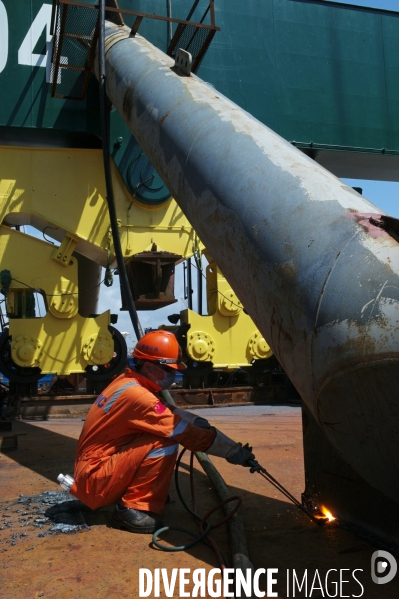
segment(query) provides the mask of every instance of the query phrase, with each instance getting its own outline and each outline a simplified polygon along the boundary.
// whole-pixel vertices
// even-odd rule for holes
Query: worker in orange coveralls
[[[212,455],[224,457],[231,463],[245,465],[248,459],[254,459],[251,449],[233,441],[211,426],[206,420],[184,410],[166,407],[156,394],[163,389],[169,388],[174,380],[176,371],[187,368],[181,361],[181,350],[173,333],[166,331],[151,331],[139,340],[133,352],[136,371],[128,368],[101,393],[90,410],[82,430],[78,445],[74,473],[75,480],[70,492],[93,510],[116,503],[111,525],[132,532],[151,533],[163,526],[159,513],[164,508],[177,455],[179,443],[191,451],[204,451]]]

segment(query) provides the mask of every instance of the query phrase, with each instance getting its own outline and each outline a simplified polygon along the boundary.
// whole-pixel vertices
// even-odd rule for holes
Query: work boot
[[[152,512],[141,511],[131,508],[125,508],[120,504],[116,504],[111,521],[111,526],[117,528],[124,529],[130,532],[137,533],[152,533],[164,526],[160,516]]]

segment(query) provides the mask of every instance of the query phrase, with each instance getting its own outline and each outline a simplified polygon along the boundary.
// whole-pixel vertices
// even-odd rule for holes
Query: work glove
[[[252,446],[251,448],[247,442],[243,447],[239,442],[239,447],[235,454],[225,459],[230,463],[236,465],[241,465],[245,467],[250,467],[250,464],[248,464],[248,460],[255,460],[255,456],[252,452]]]
[[[254,460],[255,456],[252,452],[252,447],[249,447],[248,443],[244,446],[240,443],[238,443],[225,435],[220,431],[216,429],[216,436],[214,442],[206,452],[208,454],[225,458],[230,463],[250,467],[250,465],[245,463],[249,460]]]

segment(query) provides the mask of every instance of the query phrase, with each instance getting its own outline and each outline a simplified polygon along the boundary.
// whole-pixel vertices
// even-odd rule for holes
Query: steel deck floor
[[[13,432],[19,435],[19,449],[0,454],[0,480],[1,488],[0,511],[0,594],[2,598],[87,599],[134,599],[139,597],[139,568],[166,568],[170,576],[173,567],[196,569],[219,567],[211,549],[201,545],[183,553],[167,553],[151,548],[151,535],[134,535],[107,527],[109,509],[82,515],[91,528],[76,533],[38,536],[49,528],[48,523],[41,528],[32,526],[36,515],[28,519],[29,525],[22,527],[18,520],[32,514],[32,509],[24,516],[19,500],[48,491],[59,491],[56,476],[61,472],[72,474],[75,448],[82,424],[80,419],[59,419],[43,422],[14,421]],[[294,569],[301,581],[304,569],[308,570],[309,590],[317,568],[323,582],[327,569],[346,569],[342,578],[353,583],[344,583],[341,591],[334,595],[336,577],[330,575],[329,596],[364,596],[368,599],[392,599],[399,594],[398,577],[386,585],[375,585],[370,579],[370,562],[373,551],[378,548],[344,530],[331,526],[317,527],[256,473],[251,475],[247,469],[229,464],[222,459],[211,458],[233,493],[243,497],[241,513],[245,523],[251,558],[255,568],[279,568],[277,591],[280,597],[287,597],[286,571]],[[248,406],[231,408],[203,409],[197,412],[234,439],[252,444],[258,461],[299,499],[304,487],[301,417],[300,408],[291,406]],[[176,524],[196,531],[196,526],[181,505],[172,480],[170,493],[172,501],[166,506],[163,516],[166,524]],[[198,510],[203,514],[218,501],[208,481],[197,464],[196,485]],[[227,531],[219,529],[213,536],[229,556]],[[325,587],[306,595],[303,590],[292,595],[292,582],[289,596],[317,598],[327,596]],[[181,485],[187,499],[189,492],[187,467],[182,467]],[[178,544],[186,543],[188,538],[170,533],[167,539]],[[362,595],[360,585],[354,582],[350,570],[361,569],[356,575],[365,589]],[[161,598],[166,596],[161,583]],[[261,581],[261,588],[266,591],[266,585]]]

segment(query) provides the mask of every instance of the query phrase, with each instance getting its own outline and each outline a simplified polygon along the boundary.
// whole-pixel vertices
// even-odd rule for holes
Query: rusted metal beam
[[[266,387],[229,387],[223,388],[189,389],[174,388],[168,391],[178,406],[185,408],[205,408],[212,407],[275,404],[285,398],[273,386]],[[32,419],[50,417],[59,417],[72,416],[79,417],[86,414],[97,396],[96,394],[78,394],[72,393],[68,395],[49,395],[27,396],[19,398],[11,415],[15,417],[22,417],[26,419]],[[11,421],[2,423],[7,427],[0,430],[11,431]]]
[[[109,6],[106,10],[108,12],[121,14],[132,15],[138,17],[151,19],[164,21],[174,23],[183,24],[188,24],[200,28],[213,29],[217,32],[221,29],[215,25],[208,25],[201,23],[194,22],[178,19],[161,15],[157,15],[149,13],[145,13],[124,9]],[[82,7],[90,9],[94,9],[98,10],[98,6],[94,5],[86,4],[81,2],[77,2],[73,0],[59,0],[59,4],[63,4],[66,6],[73,6]]]
[[[218,405],[231,405],[251,403],[261,404],[266,402],[269,403],[274,400],[275,394],[272,386],[262,387],[255,387],[250,386],[246,387],[217,387],[201,389],[192,389],[176,388],[168,390],[178,405],[183,406],[206,406],[210,407]]]
[[[112,7],[117,9],[118,12],[110,11],[106,10],[105,14],[105,18],[113,22],[117,25],[121,25],[123,26],[125,24],[118,4],[117,0],[106,0],[106,7],[108,8]]]
[[[131,30],[131,35],[135,35],[137,32],[140,26],[143,19],[143,17],[141,16],[137,16],[134,22],[133,26]]]
[[[171,56],[173,51],[174,50],[183,30],[184,26],[185,25],[179,24],[178,25],[168,47],[167,51],[167,55]]]
[[[143,13],[135,11],[109,8],[106,10],[111,11],[120,12],[123,14],[139,16],[143,18],[153,19],[158,20],[175,23],[182,24],[186,24],[194,26],[199,28],[212,29],[218,31],[221,29],[215,25],[209,25],[201,23],[183,20],[165,16],[160,15],[156,15],[149,13]],[[69,5],[74,3],[67,0]],[[66,0],[61,0],[61,2],[66,2]]]
[[[209,4],[211,16],[211,26],[214,27],[215,27],[215,13],[214,0],[210,0],[210,4]]]

